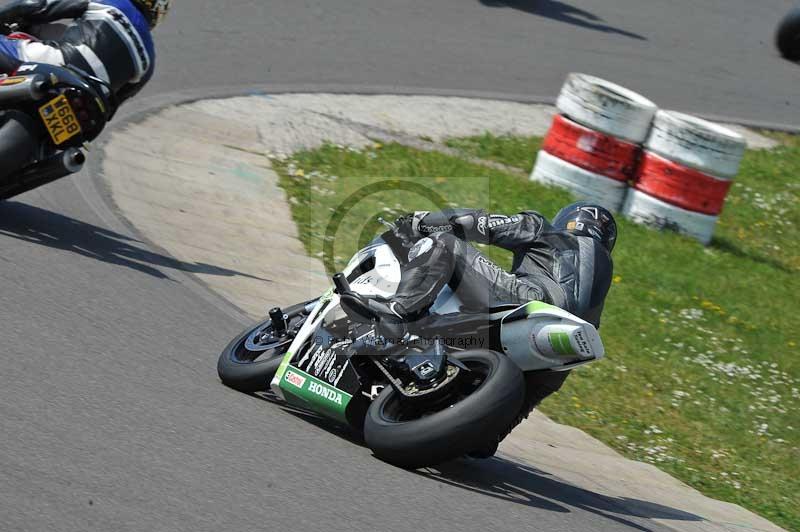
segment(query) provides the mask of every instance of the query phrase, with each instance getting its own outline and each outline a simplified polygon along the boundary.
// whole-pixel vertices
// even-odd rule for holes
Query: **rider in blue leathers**
[[[155,53],[151,31],[165,16],[169,8],[169,0],[17,0],[0,8],[0,23],[18,22],[29,34],[0,35],[0,76],[13,74],[20,65],[40,63],[73,67],[98,78],[108,84],[118,103],[135,95],[150,79],[154,71]],[[30,117],[20,112],[0,111],[0,179],[25,164],[35,151],[37,143]],[[44,40],[36,39],[40,35]]]

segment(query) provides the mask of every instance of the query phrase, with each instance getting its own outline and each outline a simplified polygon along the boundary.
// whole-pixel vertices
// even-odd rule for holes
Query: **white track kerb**
[[[299,149],[319,147],[325,141],[359,147],[373,144],[366,131],[382,131],[402,138],[427,137],[435,148],[443,138],[481,134],[485,132],[537,135],[545,134],[555,110],[548,106],[440,97],[297,94],[200,101],[167,109],[114,133],[104,149],[103,174],[119,209],[143,235],[182,261],[211,264],[247,274],[229,277],[197,274],[206,284],[254,317],[263,316],[269,306],[296,303],[320,294],[329,285],[320,260],[306,256],[290,214],[289,205],[266,155],[289,154]],[[501,455],[605,497],[636,515],[658,515],[655,521],[677,530],[708,531],[781,530],[768,521],[735,505],[710,499],[650,465],[629,460],[579,430],[554,423],[536,412],[501,445]],[[769,147],[768,139],[748,134],[748,141],[755,147]]]

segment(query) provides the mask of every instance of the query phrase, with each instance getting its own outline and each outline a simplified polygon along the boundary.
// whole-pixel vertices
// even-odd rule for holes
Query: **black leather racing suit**
[[[470,310],[481,311],[499,303],[521,304],[535,300],[558,306],[599,327],[604,301],[611,283],[613,266],[610,254],[597,240],[556,229],[539,213],[528,211],[510,216],[490,214],[482,210],[455,209],[437,213],[419,212],[406,219],[407,230],[414,236],[428,236],[430,240],[417,243],[410,254],[410,261],[403,269],[398,290],[392,300],[395,310],[409,318],[421,315],[430,307],[447,282]],[[531,391],[525,415],[545,397],[558,390],[569,372],[546,372],[527,375]],[[506,272],[471,245],[470,241],[498,246],[513,252],[512,272]]]
[[[427,310],[444,284],[449,281],[457,287],[459,296],[468,307],[477,310],[499,303],[523,303],[533,300],[541,301],[561,307],[598,327],[605,297],[610,286],[613,268],[610,254],[597,240],[556,229],[540,214],[530,211],[511,216],[488,214],[483,210],[454,209],[437,213],[418,212],[413,215],[411,229],[415,234],[432,238],[432,245],[408,264],[404,271],[394,301],[398,302],[407,313],[414,314]],[[469,241],[497,246],[513,252],[513,262],[510,274],[495,264],[469,243]]]

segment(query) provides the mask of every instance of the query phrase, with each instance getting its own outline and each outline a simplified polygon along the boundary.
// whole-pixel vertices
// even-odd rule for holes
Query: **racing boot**
[[[408,313],[399,303],[376,297],[368,297],[369,301],[369,308],[374,311],[378,318],[376,330],[377,334],[384,337],[388,341],[395,344],[402,343],[409,338],[409,333],[406,321]]]

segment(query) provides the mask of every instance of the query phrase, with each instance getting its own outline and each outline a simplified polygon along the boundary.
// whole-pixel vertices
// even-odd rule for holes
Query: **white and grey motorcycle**
[[[537,395],[535,375],[563,371],[600,359],[605,352],[598,333],[589,323],[557,307],[535,301],[524,304],[500,304],[480,313],[463,311],[457,295],[446,285],[426,316],[408,325],[410,333],[401,341],[385,339],[380,333],[379,316],[370,308],[368,296],[391,299],[396,290],[408,251],[390,229],[355,254],[344,271],[333,276],[334,286],[317,299],[282,309],[273,307],[268,318],[234,338],[219,356],[218,373],[223,383],[246,393],[270,392],[290,405],[341,422],[362,433],[366,444],[378,458],[405,468],[427,467],[498,443],[528,414]]]

